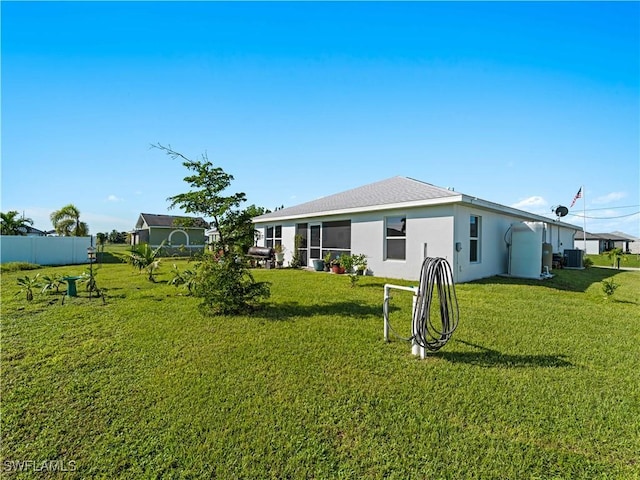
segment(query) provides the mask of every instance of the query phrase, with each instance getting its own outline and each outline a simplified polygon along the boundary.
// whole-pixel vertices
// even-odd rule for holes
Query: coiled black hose
[[[383,311],[386,324],[397,337],[407,341],[413,341],[421,347],[430,351],[436,351],[443,347],[451,337],[459,323],[459,310],[451,267],[445,258],[435,258],[427,257],[422,264],[419,286],[415,294],[415,305],[412,322],[412,337],[404,338],[398,335],[388,321],[389,315],[389,298],[384,298]],[[440,317],[440,325],[434,325],[431,319],[431,310],[433,299],[434,289],[436,289],[439,301]],[[407,289],[408,288],[389,286],[387,287]]]
[[[447,260],[443,258],[433,258],[427,257],[422,265],[415,309],[413,316],[413,338],[417,344],[431,351],[436,351],[443,347],[451,337],[459,324],[459,310],[451,267]],[[434,286],[438,292],[441,326],[434,325],[431,319],[431,310]]]

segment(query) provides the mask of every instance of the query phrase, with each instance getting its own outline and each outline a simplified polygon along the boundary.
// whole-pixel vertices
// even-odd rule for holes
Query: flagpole
[[[584,253],[586,256],[586,236],[587,232],[586,227],[586,196],[584,186],[583,184],[581,188],[582,193],[583,205],[583,245]]]

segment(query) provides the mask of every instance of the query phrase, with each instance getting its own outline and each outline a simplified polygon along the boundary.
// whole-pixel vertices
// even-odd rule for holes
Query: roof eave
[[[567,223],[537,214],[495,203],[466,195],[462,195],[462,203],[490,210],[497,211],[518,217],[531,220],[535,220],[547,223],[551,223],[578,231],[583,231],[582,227]]]
[[[530,221],[534,220],[547,223],[551,223],[578,231],[582,231],[581,227],[556,220],[546,217],[503,205],[462,194],[426,200],[420,200],[409,202],[361,207],[323,211],[302,214],[271,216],[267,216],[267,218],[260,218],[265,216],[254,217],[252,221],[257,224],[262,223],[268,223],[333,216],[380,211],[384,211],[459,203],[470,205],[477,207],[509,214],[513,216],[522,218]]]
[[[338,209],[301,214],[276,216],[270,216],[267,218],[255,217],[251,220],[255,223],[267,223],[279,221],[292,220],[323,217],[380,211],[384,211],[411,208],[425,206],[430,206],[456,203],[461,201],[463,195],[457,195],[432,199],[381,205],[374,205],[363,207],[356,207],[345,209]]]

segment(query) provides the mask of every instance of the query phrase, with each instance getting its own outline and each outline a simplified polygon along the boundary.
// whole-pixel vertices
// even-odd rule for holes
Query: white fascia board
[[[267,219],[256,221],[254,219],[254,224],[269,224],[283,221],[304,219],[358,213],[363,213],[375,211],[382,211],[413,208],[418,207],[457,203],[462,201],[462,195],[456,195],[458,196],[444,197],[428,200],[421,200],[410,202],[405,202],[393,204],[377,205],[362,207],[357,207],[346,209],[340,209],[302,214],[278,217],[274,217]]]

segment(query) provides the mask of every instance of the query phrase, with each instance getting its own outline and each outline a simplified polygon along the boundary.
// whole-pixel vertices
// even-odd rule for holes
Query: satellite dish
[[[555,214],[559,217],[563,217],[567,215],[569,211],[567,207],[563,206],[558,206],[555,211]]]

